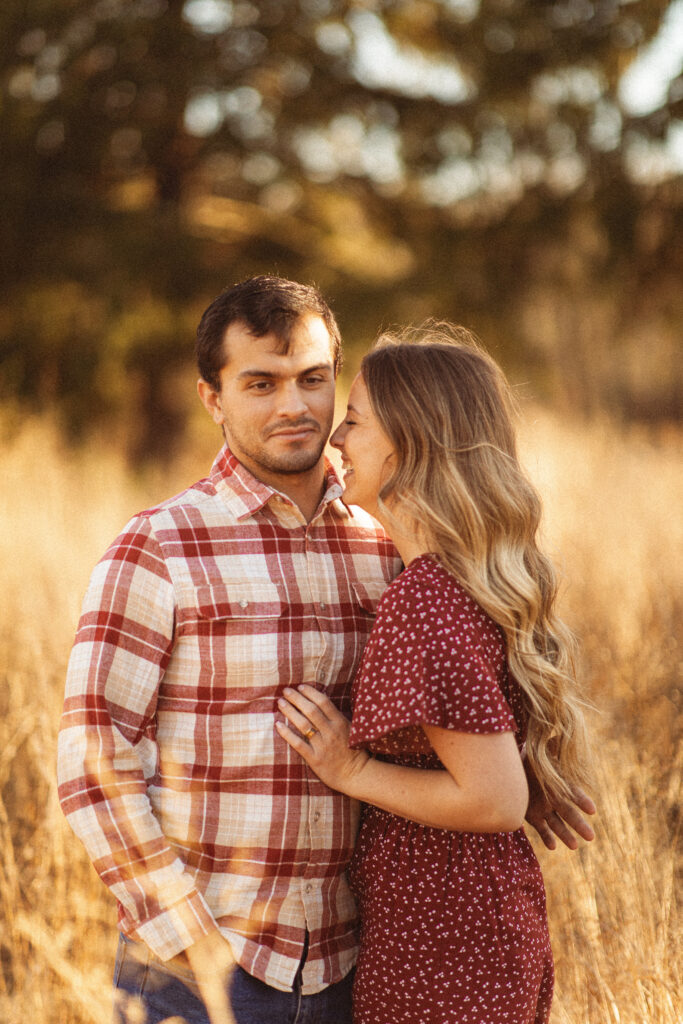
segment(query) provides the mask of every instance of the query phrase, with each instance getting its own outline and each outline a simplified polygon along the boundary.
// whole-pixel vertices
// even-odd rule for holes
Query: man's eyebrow
[[[281,379],[290,375],[287,373],[255,368],[249,368],[240,372],[237,376],[238,380],[250,378]],[[298,377],[304,376],[315,372],[326,371],[333,372],[333,365],[330,363],[321,363],[301,370],[295,375]]]

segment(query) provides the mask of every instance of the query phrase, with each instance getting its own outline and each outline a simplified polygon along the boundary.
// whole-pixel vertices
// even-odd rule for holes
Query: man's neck
[[[253,476],[268,486],[288,497],[297,506],[308,524],[313,518],[325,492],[327,475],[323,456],[319,461],[312,469],[305,472],[288,474],[271,472],[260,466],[252,466],[245,462],[242,463]]]
[[[288,477],[284,479],[280,478],[280,485],[270,484],[288,497],[299,508],[307,523],[311,522],[319,506],[325,491],[326,477],[324,466],[321,466],[319,472],[315,472],[315,479],[311,471],[308,480],[302,480],[297,476]]]

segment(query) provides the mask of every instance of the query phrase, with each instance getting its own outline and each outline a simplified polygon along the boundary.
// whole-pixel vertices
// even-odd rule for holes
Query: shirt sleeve
[[[155,713],[159,686],[171,654],[174,637],[175,604],[172,584],[161,552],[147,517],[139,517],[130,523],[95,568],[84,601],[78,629],[69,662],[58,746],[58,779],[60,804],[71,826],[85,846],[97,872],[119,902],[120,924],[125,933],[146,943],[162,961],[172,957],[218,926],[193,880],[163,834],[149,799],[147,786],[157,767],[158,753],[155,736]]]
[[[428,725],[470,733],[490,733],[517,730],[515,718],[501,688],[501,677],[506,668],[504,645],[494,624],[457,584],[442,592],[425,591],[406,583],[387,590],[366,650],[355,691],[350,743],[357,747],[415,726]]]

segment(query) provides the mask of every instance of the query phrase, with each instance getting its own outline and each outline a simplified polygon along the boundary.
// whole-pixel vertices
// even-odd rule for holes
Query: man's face
[[[283,355],[279,341],[272,333],[256,339],[248,330],[245,324],[238,322],[229,325],[224,337],[225,364],[220,373],[220,391],[215,393],[205,381],[199,381],[200,397],[216,423],[222,426],[231,451],[256,477],[278,488],[278,478],[308,473],[318,465],[331,428],[334,409],[335,372],[330,335],[321,317],[311,314],[300,317],[292,329],[289,350]]]

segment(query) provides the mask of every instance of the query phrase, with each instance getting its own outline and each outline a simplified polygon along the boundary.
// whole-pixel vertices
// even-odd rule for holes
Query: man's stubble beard
[[[309,451],[294,452],[277,457],[272,457],[264,450],[264,446],[259,446],[254,449],[250,444],[241,444],[238,437],[234,437],[235,445],[231,445],[227,424],[223,425],[223,435],[233,454],[238,458],[242,455],[249,459],[254,466],[273,474],[292,476],[308,472],[314,469],[318,464],[322,456],[327,441],[326,437],[321,438],[320,443],[313,452]],[[234,447],[239,449],[239,453],[235,451]]]
[[[270,459],[264,452],[256,456],[247,453],[254,463],[271,473],[283,475],[297,475],[311,471],[318,465],[326,443],[322,442],[317,453],[305,452],[293,453],[289,456],[284,456],[280,459]]]

